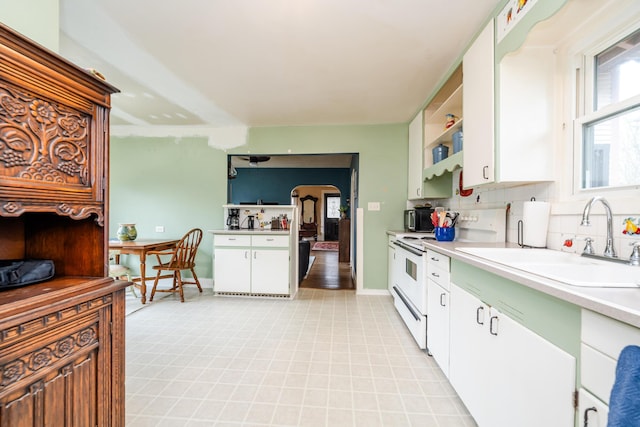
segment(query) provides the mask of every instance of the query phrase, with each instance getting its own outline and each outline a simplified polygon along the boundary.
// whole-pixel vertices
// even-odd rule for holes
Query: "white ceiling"
[[[86,68],[95,68],[123,92],[112,97],[112,135],[123,134],[127,128],[149,133],[162,129],[170,135],[197,133],[197,129],[267,126],[402,123],[409,121],[453,64],[500,0],[272,0],[180,0],[60,0],[61,55]]]

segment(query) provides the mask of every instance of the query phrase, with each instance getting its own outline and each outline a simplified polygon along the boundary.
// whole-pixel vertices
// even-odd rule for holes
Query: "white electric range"
[[[394,281],[391,291],[396,309],[421,349],[426,349],[427,303],[428,299],[427,284],[427,259],[423,242],[436,239],[434,233],[408,233],[398,233],[394,244],[396,248],[394,264]],[[496,209],[474,210],[461,211],[456,227],[456,236],[455,241],[476,242],[504,242],[506,237],[506,209]]]

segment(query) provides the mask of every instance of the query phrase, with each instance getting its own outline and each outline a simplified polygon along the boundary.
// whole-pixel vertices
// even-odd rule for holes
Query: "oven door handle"
[[[413,254],[421,257],[422,255],[423,257],[423,252],[422,252],[403,243],[396,240],[396,241],[392,242],[397,246],[408,251]]]
[[[419,321],[421,316],[417,314],[412,306],[407,300],[407,299],[403,294],[397,287],[398,286],[394,286],[393,289],[399,297],[409,311],[416,321]]]

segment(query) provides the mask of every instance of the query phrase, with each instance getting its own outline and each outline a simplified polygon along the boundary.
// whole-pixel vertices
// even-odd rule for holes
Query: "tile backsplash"
[[[463,197],[456,193],[457,186],[460,170],[454,171],[454,195],[451,199],[430,200],[433,206],[443,206],[453,210],[492,208],[507,207],[507,224],[506,237],[508,242],[518,243],[518,221],[522,219],[524,202],[534,198],[538,201],[546,201],[551,203],[552,207],[547,236],[547,247],[556,250],[562,250],[581,253],[585,245],[584,238],[589,236],[594,240],[593,245],[597,255],[603,252],[606,240],[606,219],[604,207],[598,203],[592,208],[590,218],[592,225],[588,227],[580,225],[582,208],[579,214],[554,214],[553,208],[555,189],[555,183],[542,183],[503,188],[475,188],[471,196]],[[617,212],[613,209],[613,226],[614,246],[619,258],[627,258],[631,253],[630,243],[640,240],[640,234],[630,236],[623,233],[626,218],[640,216],[640,212]],[[569,238],[574,238],[572,246],[568,248],[563,246],[564,241]]]

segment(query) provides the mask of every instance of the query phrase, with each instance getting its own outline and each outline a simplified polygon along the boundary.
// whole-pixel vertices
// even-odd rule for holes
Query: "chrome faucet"
[[[586,205],[583,212],[581,224],[583,226],[589,226],[590,222],[589,218],[591,209],[594,204],[599,201],[602,203],[605,209],[607,225],[607,231],[606,246],[603,255],[610,258],[617,258],[613,244],[613,215],[610,206],[606,200],[600,196],[595,196]]]

